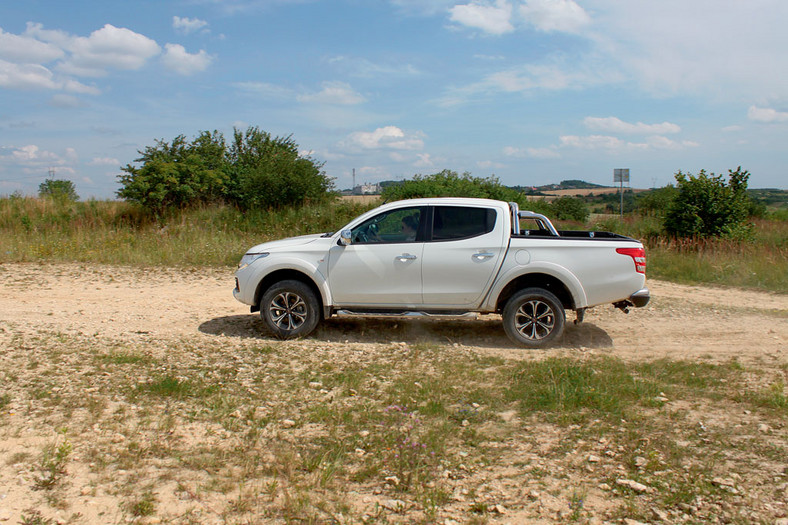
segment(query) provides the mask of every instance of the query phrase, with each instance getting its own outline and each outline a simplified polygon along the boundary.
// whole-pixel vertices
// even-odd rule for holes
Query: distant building
[[[378,183],[372,184],[366,183],[364,184],[355,186],[353,190],[353,195],[379,195],[381,192],[381,185]]]

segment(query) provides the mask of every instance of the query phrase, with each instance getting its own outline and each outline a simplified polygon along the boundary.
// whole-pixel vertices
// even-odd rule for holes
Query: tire
[[[509,338],[517,344],[533,348],[543,347],[555,339],[560,338],[563,332],[565,323],[565,311],[559,299],[551,293],[541,288],[528,288],[517,293],[510,298],[503,310],[503,323],[504,329]]]
[[[320,320],[320,307],[317,297],[310,287],[301,281],[291,280],[284,280],[273,285],[263,294],[260,304],[260,315],[270,331],[277,337],[281,339],[289,339],[307,336],[315,329]]]

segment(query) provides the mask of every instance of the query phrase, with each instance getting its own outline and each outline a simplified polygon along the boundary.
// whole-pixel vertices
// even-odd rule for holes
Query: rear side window
[[[494,229],[496,220],[496,210],[487,208],[440,206],[435,206],[434,211],[432,241],[456,240],[474,237],[488,233]]]

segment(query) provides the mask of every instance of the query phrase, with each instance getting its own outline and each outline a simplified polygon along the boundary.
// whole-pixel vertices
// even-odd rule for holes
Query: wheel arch
[[[550,292],[560,300],[565,310],[573,310],[577,307],[574,297],[569,288],[563,281],[552,275],[537,272],[523,274],[513,279],[501,290],[496,301],[495,311],[501,313],[503,309],[510,298],[519,291],[528,288],[541,288]]]
[[[313,279],[305,273],[298,270],[290,269],[280,269],[272,272],[267,275],[259,282],[255,291],[254,300],[254,304],[251,309],[252,313],[260,310],[260,301],[267,290],[276,283],[286,280],[294,280],[302,282],[308,286],[314,293],[317,298],[320,305],[321,317],[325,317],[325,301],[321,289]]]

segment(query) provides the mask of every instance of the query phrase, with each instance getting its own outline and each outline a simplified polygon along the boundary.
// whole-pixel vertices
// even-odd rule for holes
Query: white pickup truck
[[[518,209],[517,204],[483,199],[457,198],[428,198],[387,203],[358,217],[336,233],[308,235],[256,245],[244,255],[236,272],[235,298],[258,312],[273,334],[281,338],[303,337],[312,332],[320,321],[335,315],[385,316],[461,316],[479,313],[501,313],[505,332],[515,343],[538,348],[561,336],[565,323],[565,309],[574,310],[580,323],[587,308],[610,303],[626,312],[629,306],[643,307],[651,297],[645,285],[646,258],[641,242],[609,232],[557,231],[545,216]]]

